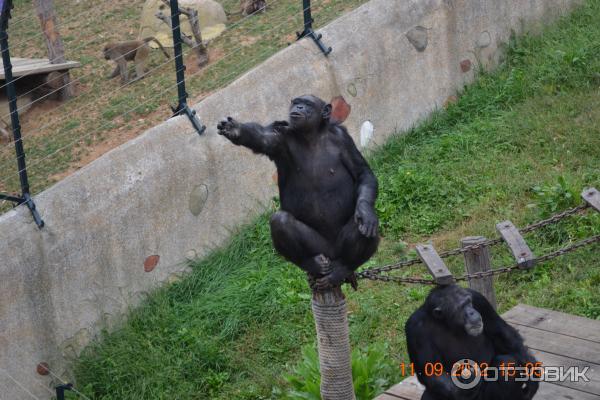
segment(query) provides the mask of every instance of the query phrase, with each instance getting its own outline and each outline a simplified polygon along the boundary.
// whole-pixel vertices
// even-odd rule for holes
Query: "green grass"
[[[481,73],[477,83],[465,89],[458,101],[403,136],[396,136],[371,155],[370,160],[382,187],[378,207],[385,238],[371,266],[412,255],[404,242],[433,241],[439,249],[455,247],[461,237],[471,235],[495,236],[494,223],[507,218],[521,226],[578,203],[578,194],[585,185],[600,186],[600,0],[594,0],[538,37],[523,37],[510,43],[506,61],[494,74]],[[266,214],[234,236],[229,244],[194,264],[191,273],[185,279],[154,292],[115,333],[107,333],[84,352],[75,367],[78,389],[93,399],[271,399],[273,387],[287,389],[283,377],[300,359],[300,346],[315,342],[314,326],[309,306],[309,291],[302,272],[278,258],[271,247]],[[541,265],[534,270],[500,277],[495,284],[501,312],[520,302],[600,319],[600,275],[597,245]],[[352,346],[363,348],[372,343],[387,343],[389,363],[396,366],[407,359],[403,326],[406,319],[424,299],[429,288],[415,285],[400,286],[362,281],[358,292],[348,292]],[[600,217],[593,215],[575,218],[527,237],[537,255],[600,231]],[[511,261],[505,249],[493,248],[494,266],[507,265]],[[407,276],[426,276],[421,265],[400,273]],[[463,271],[460,258],[450,260],[450,268],[456,273]],[[395,368],[394,380],[401,380],[400,369]]]

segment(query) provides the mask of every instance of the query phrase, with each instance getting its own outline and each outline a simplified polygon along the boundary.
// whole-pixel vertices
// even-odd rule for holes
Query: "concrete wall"
[[[14,400],[31,398],[24,389],[41,399],[49,398],[51,377],[35,374],[38,362],[47,362],[54,373],[68,379],[67,364],[102,327],[110,327],[149,290],[185,271],[185,258],[204,255],[208,247],[220,244],[228,237],[226,227],[234,227],[254,216],[276,191],[273,182],[274,167],[264,158],[258,157],[216,135],[215,126],[220,118],[230,114],[241,120],[267,121],[284,118],[291,97],[310,92],[327,99],[341,94],[353,108],[346,123],[355,138],[363,121],[371,120],[375,127],[374,141],[381,144],[392,132],[405,130],[439,106],[465,84],[473,79],[478,61],[489,67],[496,65],[510,32],[535,28],[566,12],[581,0],[373,0],[322,29],[326,44],[334,47],[333,53],[326,59],[308,39],[292,45],[196,106],[202,120],[210,127],[202,138],[195,134],[184,117],[165,122],[116,149],[37,196],[36,203],[47,225],[39,231],[23,206],[0,216],[0,398]]]

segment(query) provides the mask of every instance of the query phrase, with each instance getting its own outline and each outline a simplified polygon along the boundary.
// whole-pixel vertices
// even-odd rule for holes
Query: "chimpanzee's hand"
[[[358,224],[358,228],[361,234],[369,238],[376,237],[378,233],[378,219],[373,206],[365,201],[359,201],[356,207],[354,218],[355,222]]]
[[[284,133],[288,130],[289,126],[289,122],[287,121],[275,121],[272,123],[272,127],[274,131],[278,132],[283,134]]]
[[[231,117],[227,117],[227,119],[222,121],[217,125],[218,133],[219,134],[224,136],[230,140],[234,140],[240,137],[240,130],[241,124],[235,120]]]

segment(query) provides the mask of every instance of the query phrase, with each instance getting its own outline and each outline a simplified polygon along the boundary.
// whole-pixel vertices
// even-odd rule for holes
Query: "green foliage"
[[[578,206],[582,202],[581,193],[584,187],[576,187],[569,184],[563,176],[559,176],[557,184],[549,184],[540,186],[536,186],[532,188],[534,203],[530,203],[528,207],[536,209],[538,218],[545,219],[556,213]],[[544,228],[542,232],[547,241],[557,243],[562,243],[567,241],[571,241],[595,235],[600,234],[600,215],[592,211],[588,213],[573,216],[559,224],[554,224]]]
[[[393,365],[391,364],[387,344],[378,343],[368,346],[362,350],[356,349],[352,350],[352,371],[354,388],[357,400],[371,400],[385,390],[391,383]],[[315,345],[305,345],[302,350],[302,359],[293,369],[291,374],[284,376],[291,389],[287,391],[275,388],[274,393],[277,398],[292,400],[320,400],[320,373],[318,353]]]

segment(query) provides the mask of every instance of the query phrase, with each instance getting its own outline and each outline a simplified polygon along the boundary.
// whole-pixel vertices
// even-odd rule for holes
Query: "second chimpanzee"
[[[281,209],[272,216],[270,224],[274,247],[284,257],[304,270],[313,278],[314,288],[321,290],[341,285],[346,280],[355,286],[354,271],[374,254],[378,245],[378,220],[374,207],[378,187],[376,178],[345,128],[339,124],[330,122],[332,107],[316,96],[307,95],[292,100],[288,121],[277,121],[265,127],[255,123],[240,123],[229,117],[218,124],[218,133],[226,137],[235,144],[247,147],[257,153],[264,154],[274,161],[277,168]]]
[[[410,316],[405,327],[409,355],[418,379],[427,388],[421,400],[531,400],[537,391],[541,374],[534,358],[529,352],[518,332],[502,319],[483,295],[473,290],[460,288],[457,284],[434,288],[421,307]],[[472,385],[463,385],[461,371],[470,373],[465,376],[471,380]],[[470,360],[470,364],[465,364],[462,360]],[[480,379],[483,373],[486,379]]]

